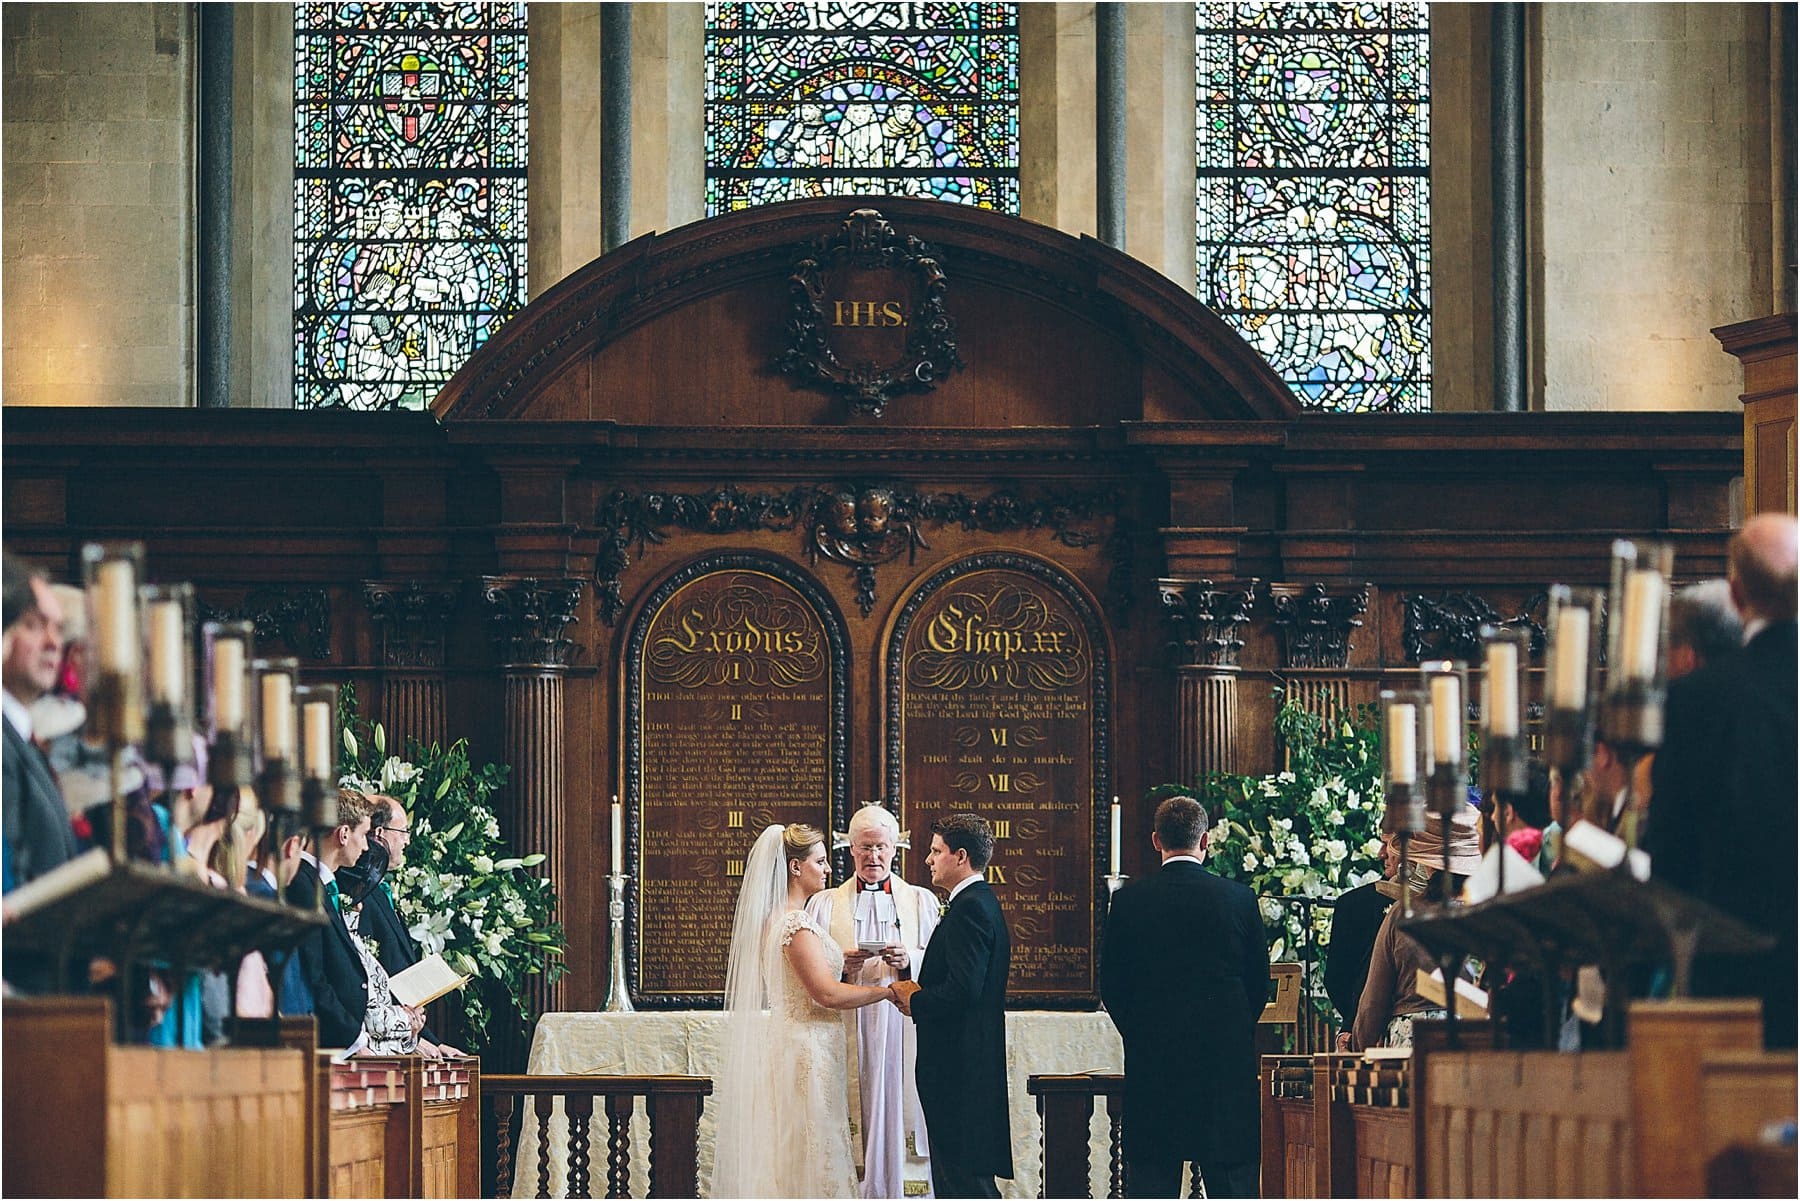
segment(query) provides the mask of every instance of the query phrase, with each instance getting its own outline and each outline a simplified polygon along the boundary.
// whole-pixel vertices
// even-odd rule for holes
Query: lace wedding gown
[[[746,1090],[740,1080],[726,1094],[755,1106],[752,1128],[763,1144],[747,1155],[720,1147],[711,1191],[713,1196],[854,1198],[858,1192],[844,1088],[847,1075],[845,1036],[840,1013],[815,1003],[783,955],[776,988],[772,988],[766,1028],[768,1077]],[[843,954],[832,939],[801,910],[788,910],[771,931],[776,944],[784,949],[797,937],[817,937],[833,979],[843,973]],[[728,1120],[722,1106],[721,1122]]]

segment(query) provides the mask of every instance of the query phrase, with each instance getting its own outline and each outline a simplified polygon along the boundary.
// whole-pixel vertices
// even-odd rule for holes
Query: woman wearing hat
[[[1396,927],[1403,915],[1401,905],[1389,907],[1375,939],[1367,977],[1353,1025],[1353,1048],[1411,1046],[1413,1020],[1422,1017],[1444,1017],[1445,1010],[1416,991],[1417,971],[1429,973],[1438,966],[1421,945]],[[1449,866],[1451,875],[1447,889],[1444,880],[1444,845],[1435,819],[1428,830],[1411,835],[1408,847],[1407,879],[1414,894],[1431,900],[1454,894],[1481,863],[1476,810],[1466,807],[1451,820]],[[1377,889],[1398,899],[1401,882],[1383,880]]]

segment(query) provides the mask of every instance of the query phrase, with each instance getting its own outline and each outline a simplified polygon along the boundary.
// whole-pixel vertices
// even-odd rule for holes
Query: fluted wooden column
[[[444,648],[448,621],[459,593],[455,585],[438,583],[365,581],[362,590],[377,636],[382,675],[377,712],[390,735],[390,747],[402,748],[409,737],[426,746],[443,745],[447,740],[444,698]]]
[[[542,852],[547,856],[543,868],[560,898],[568,895],[563,833],[565,716],[563,673],[578,648],[565,631],[576,617],[585,581],[576,578],[482,577],[482,592],[504,683],[504,757],[511,770],[502,827],[515,851],[521,855]],[[533,979],[532,998],[539,1013],[561,1008],[563,989],[540,976]]]
[[[1193,784],[1209,771],[1236,771],[1238,733],[1237,722],[1238,654],[1242,647],[1241,628],[1250,620],[1257,580],[1216,584],[1210,580],[1167,579],[1159,581],[1159,591],[1176,658],[1177,694],[1176,766],[1180,781]]]

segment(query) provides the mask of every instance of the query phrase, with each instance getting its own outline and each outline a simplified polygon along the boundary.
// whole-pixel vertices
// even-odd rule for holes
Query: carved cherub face
[[[856,503],[856,532],[863,537],[879,537],[886,533],[892,515],[893,501],[892,493],[885,489],[871,489],[862,493]]]
[[[827,527],[831,533],[838,537],[847,539],[854,537],[857,531],[857,500],[850,492],[838,492],[831,497],[824,516]]]

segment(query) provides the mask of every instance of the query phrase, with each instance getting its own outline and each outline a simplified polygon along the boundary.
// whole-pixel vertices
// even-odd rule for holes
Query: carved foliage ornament
[[[1547,592],[1529,597],[1515,616],[1503,618],[1491,603],[1474,593],[1445,593],[1434,601],[1423,594],[1409,594],[1404,598],[1402,639],[1406,656],[1413,662],[1437,658],[1460,660],[1474,664],[1482,662],[1484,651],[1480,630],[1483,625],[1522,629],[1530,633],[1530,654],[1541,655],[1545,645],[1545,626],[1533,615],[1541,613],[1547,604]]]
[[[382,635],[382,666],[401,668],[442,668],[444,661],[444,645],[448,620],[457,599],[457,588],[452,585],[432,585],[411,581],[403,582],[365,581],[363,586],[365,603],[375,626]]]
[[[1170,647],[1178,664],[1191,666],[1236,667],[1243,640],[1238,634],[1250,618],[1255,598],[1256,580],[1217,585],[1211,580],[1164,579],[1158,582],[1163,611],[1171,636]]]
[[[1353,590],[1334,592],[1324,584],[1316,583],[1304,586],[1271,584],[1274,624],[1281,633],[1283,644],[1283,667],[1293,669],[1341,669],[1347,667],[1352,646],[1350,639],[1351,632],[1362,625],[1362,617],[1367,611],[1371,594],[1367,583]]]
[[[876,567],[930,546],[922,533],[927,526],[993,533],[1045,530],[1062,546],[1079,549],[1100,544],[1103,535],[1094,528],[1111,518],[1109,583],[1115,608],[1115,624],[1123,625],[1129,603],[1131,540],[1123,519],[1124,499],[1116,490],[1020,492],[1006,489],[976,498],[963,493],[922,493],[902,485],[857,483],[797,487],[777,492],[748,492],[729,486],[701,494],[615,491],[602,502],[597,518],[604,540],[597,560],[598,612],[608,626],[616,622],[623,609],[621,577],[646,547],[663,543],[669,530],[718,535],[756,531],[771,532],[804,531],[806,550],[815,564],[820,557],[852,568],[859,611],[867,618],[876,602]]]
[[[250,592],[239,605],[218,607],[201,600],[195,605],[200,622],[223,621],[251,621],[259,646],[271,640],[280,640],[296,655],[317,660],[328,660],[332,657],[331,636],[331,600],[325,588],[284,590],[261,589]]]
[[[503,665],[548,668],[566,667],[581,648],[566,634],[567,627],[575,621],[584,581],[579,579],[540,579],[525,577],[482,577],[482,596],[489,609],[490,635]]]
[[[873,208],[853,211],[836,234],[818,237],[792,266],[785,349],[774,362],[779,371],[848,399],[854,412],[881,417],[889,401],[902,392],[935,388],[938,379],[962,364],[955,340],[955,323],[945,309],[945,276],[935,252],[920,239],[901,235]]]

